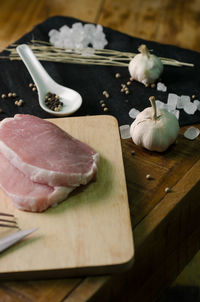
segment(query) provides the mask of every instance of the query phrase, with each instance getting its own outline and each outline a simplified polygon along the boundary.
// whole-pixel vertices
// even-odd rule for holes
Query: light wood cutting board
[[[131,265],[134,254],[134,249],[132,232],[126,186],[119,133],[116,119],[110,116],[87,116],[85,117],[76,117],[53,119],[49,120],[77,138],[93,147],[100,155],[99,169],[97,180],[75,191],[70,195],[68,199],[57,206],[42,213],[32,213],[20,211],[14,208],[4,193],[0,190],[0,211],[12,213],[16,216],[21,230],[37,226],[39,230],[0,255],[0,278],[4,279],[43,278],[51,278],[67,276],[75,276],[89,274],[101,274],[117,272],[127,269]],[[0,238],[13,231],[0,228]]]

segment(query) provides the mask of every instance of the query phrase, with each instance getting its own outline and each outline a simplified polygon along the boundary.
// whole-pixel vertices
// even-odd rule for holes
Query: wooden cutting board
[[[97,180],[72,193],[68,199],[57,206],[42,213],[32,213],[20,211],[14,208],[4,193],[0,190],[0,211],[12,213],[16,216],[21,229],[39,227],[36,232],[0,255],[0,279],[43,278],[51,278],[67,276],[75,276],[89,274],[103,274],[123,271],[131,265],[134,254],[134,248],[124,170],[118,126],[116,119],[110,116],[88,116],[84,117],[76,117],[53,119],[49,120],[77,138],[93,147],[100,155],[100,160]],[[0,228],[0,238],[13,231]]]

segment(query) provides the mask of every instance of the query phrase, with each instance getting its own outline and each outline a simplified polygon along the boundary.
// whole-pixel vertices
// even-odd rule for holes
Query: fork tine
[[[0,224],[0,227],[4,227],[13,228],[18,228],[16,229],[20,228],[16,225],[6,224]]]
[[[0,219],[1,222],[6,222],[14,224],[16,224],[16,221],[14,220],[4,219]]]
[[[0,218],[0,227],[5,227],[14,228],[18,228],[18,226],[16,220],[13,220]],[[4,213],[0,212],[0,216],[9,217],[13,217],[11,218],[15,219],[15,216],[12,214]]]
[[[5,216],[14,217],[14,215],[12,214],[4,213],[0,212],[0,216]]]

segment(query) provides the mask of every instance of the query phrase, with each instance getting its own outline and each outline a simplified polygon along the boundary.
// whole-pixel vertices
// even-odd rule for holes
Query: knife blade
[[[9,235],[0,239],[0,253],[2,252],[16,243],[21,240],[25,237],[34,232],[39,228],[29,228],[31,229],[22,230]]]

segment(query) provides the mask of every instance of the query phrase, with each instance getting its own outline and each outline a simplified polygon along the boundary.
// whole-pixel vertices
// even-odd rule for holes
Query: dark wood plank
[[[8,282],[1,282],[0,289],[0,300],[5,301],[28,302],[32,301],[43,302],[47,301],[52,302],[60,302],[80,284],[81,280],[77,278],[75,279],[52,280],[44,281],[40,281]]]
[[[131,206],[132,222],[134,227],[160,202],[165,194],[165,188],[169,187],[173,192],[173,188],[180,179],[200,158],[200,152],[199,154],[200,144],[196,141],[189,141],[181,135],[177,138],[177,143],[173,145],[164,153],[150,152],[134,145],[131,139],[122,141],[124,162],[127,180],[129,199]],[[152,179],[146,179],[147,174],[151,174]],[[135,154],[131,156],[131,152],[134,148]]]

